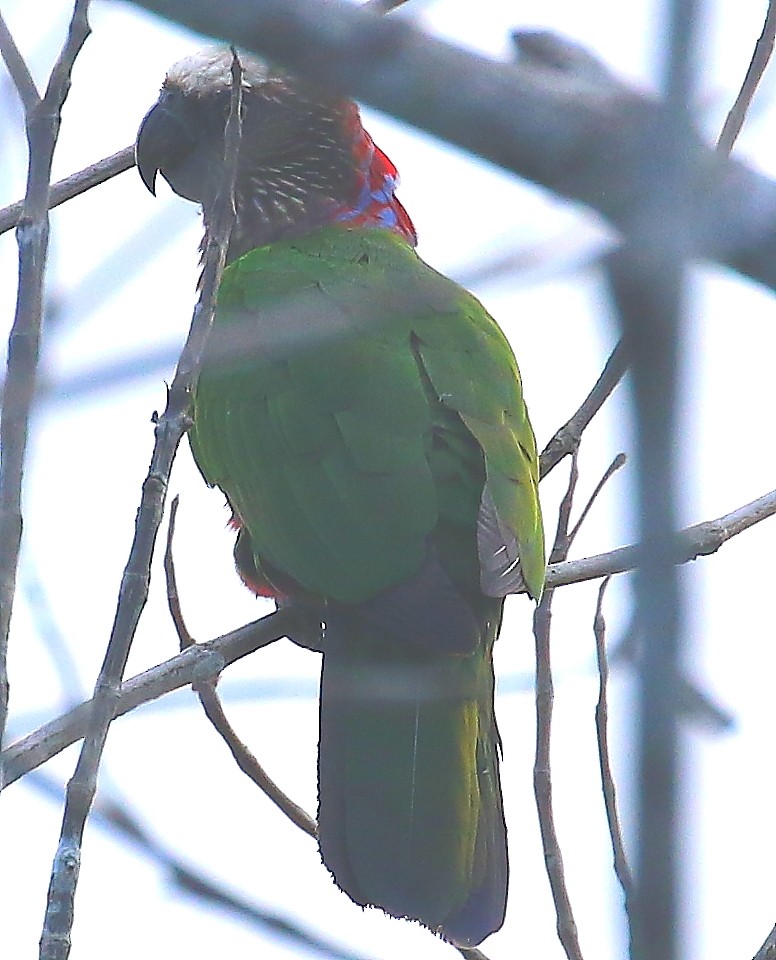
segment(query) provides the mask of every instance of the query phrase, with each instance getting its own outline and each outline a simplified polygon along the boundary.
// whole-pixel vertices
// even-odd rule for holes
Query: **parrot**
[[[420,923],[455,946],[472,947],[503,926],[509,871],[499,764],[501,743],[494,712],[493,650],[507,594],[523,592],[538,601],[546,576],[537,450],[514,354],[502,331],[476,298],[418,258],[414,223],[397,197],[398,170],[365,131],[356,102],[241,52],[241,134],[234,187],[235,214],[212,329],[193,390],[189,447],[206,484],[221,489],[232,512],[237,572],[255,594],[304,610],[313,626],[303,643],[322,653],[318,761],[318,841],[321,858],[339,888],[357,904]],[[137,134],[136,161],[143,183],[154,194],[159,173],[179,196],[200,204],[207,239],[224,168],[224,138],[230,103],[232,53],[209,47],[174,64]]]

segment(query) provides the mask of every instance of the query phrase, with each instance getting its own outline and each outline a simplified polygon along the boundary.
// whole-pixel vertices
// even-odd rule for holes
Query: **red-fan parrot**
[[[513,352],[497,324],[473,296],[418,258],[414,225],[396,196],[397,170],[364,129],[356,103],[242,55],[243,111],[235,194],[236,214],[212,332],[193,394],[192,454],[207,484],[221,488],[233,513],[237,572],[254,592],[306,611],[316,629],[316,646],[322,653],[318,774],[320,853],[339,887],[356,903],[420,922],[455,945],[475,945],[503,924],[509,865],[499,771],[500,741],[494,714],[493,650],[507,593],[542,594],[545,570],[536,445]],[[212,48],[173,65],[137,136],[137,166],[152,193],[159,172],[177,194],[201,204],[207,233],[224,169],[224,131],[230,103],[231,53]]]

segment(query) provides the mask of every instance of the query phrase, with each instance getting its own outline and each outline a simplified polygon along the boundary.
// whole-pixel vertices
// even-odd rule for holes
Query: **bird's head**
[[[333,95],[268,67],[257,59],[240,53],[243,90],[242,130],[235,187],[236,229],[230,249],[230,260],[247,249],[305,233],[337,220],[393,228],[414,244],[414,227],[393,193],[398,178],[395,168],[362,128],[357,106],[351,100]],[[211,48],[176,63],[167,74],[158,100],[145,117],[139,129],[136,146],[137,167],[146,186],[153,194],[159,172],[181,197],[201,203],[207,228],[222,175],[224,156],[224,131],[230,108],[232,55],[228,50]]]

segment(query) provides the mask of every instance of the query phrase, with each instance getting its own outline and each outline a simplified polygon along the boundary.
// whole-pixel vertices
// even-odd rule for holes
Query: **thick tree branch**
[[[651,135],[662,106],[658,101],[627,88],[591,56],[567,40],[545,33],[518,34],[519,64],[497,63],[457,48],[427,34],[404,19],[375,17],[343,0],[226,0],[214,6],[209,0],[133,0],[136,4],[191,28],[243,46],[313,80],[341,90],[565,196],[593,206],[629,236],[637,232],[650,203],[642,184],[657,162],[659,145]],[[725,263],[776,290],[776,182],[724,157],[700,141],[687,122],[682,145],[691,174],[687,195],[687,248],[695,254]]]

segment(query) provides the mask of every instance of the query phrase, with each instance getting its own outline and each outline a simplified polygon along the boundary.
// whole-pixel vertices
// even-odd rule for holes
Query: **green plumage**
[[[504,591],[487,588],[488,530],[502,533],[518,555],[525,587],[534,598],[542,592],[544,550],[537,490],[537,455],[513,353],[498,327],[475,298],[424,264],[404,240],[387,231],[330,226],[301,239],[277,242],[247,254],[224,271],[215,324],[194,398],[193,454],[207,482],[223,489],[249,537],[257,573],[272,583],[291,583],[325,621],[319,765],[321,851],[339,884],[359,903],[377,905],[395,915],[413,917],[458,943],[477,943],[503,920],[507,867],[493,706],[492,647],[500,622]]]
[[[400,238],[381,230],[352,230],[334,225],[307,237],[254,250],[224,271],[215,326],[195,397],[192,449],[207,482],[223,488],[251,535],[257,557],[288,573],[311,593],[353,604],[414,575],[419,565],[426,538],[442,520],[458,523],[476,565],[473,534],[482,488],[480,457],[498,509],[516,536],[524,578],[532,597],[540,594],[544,576],[544,553],[537,493],[538,469],[535,442],[524,404],[516,361],[502,332],[474,297],[427,266]],[[434,445],[432,427],[446,441]]]

